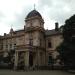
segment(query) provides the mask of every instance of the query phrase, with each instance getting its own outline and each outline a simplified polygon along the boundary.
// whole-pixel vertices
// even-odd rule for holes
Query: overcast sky
[[[55,25],[55,22],[59,22],[59,25],[63,25],[66,19],[67,19],[74,14],[75,14],[75,0],[0,0],[0,35],[3,35],[5,33],[9,33],[11,27],[15,30],[21,29],[23,28],[25,24],[24,21],[27,14],[34,9],[34,5],[35,3],[35,7],[38,12],[40,12],[40,13],[42,16],[45,22],[44,26],[46,30],[47,28],[49,29],[53,29]]]

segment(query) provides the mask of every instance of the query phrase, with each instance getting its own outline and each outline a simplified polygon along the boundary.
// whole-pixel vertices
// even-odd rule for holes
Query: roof
[[[33,17],[38,16],[42,18],[41,14],[37,11],[36,10],[32,10],[27,16],[26,19]]]
[[[60,30],[56,31],[55,30],[55,29],[51,30],[45,30],[45,35],[48,36],[61,34]]]
[[[17,30],[14,32],[24,32],[24,29],[19,29],[21,30]]]

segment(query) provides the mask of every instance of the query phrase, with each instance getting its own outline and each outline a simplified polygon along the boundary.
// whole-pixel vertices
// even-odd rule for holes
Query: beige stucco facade
[[[16,31],[14,31],[11,27],[9,34],[4,33],[4,36],[0,36],[0,55],[3,55],[3,57],[6,57],[11,50],[15,52],[13,55],[13,57],[11,59],[14,64],[14,68],[17,68],[17,66],[25,66],[30,67],[38,65],[39,66],[43,66],[48,65],[49,57],[49,55],[53,56],[51,57],[55,59],[56,57],[56,55],[60,54],[56,52],[58,51],[55,50],[58,45],[63,41],[62,34],[58,32],[60,31],[55,31],[55,28],[53,31],[57,32],[56,34],[52,33],[50,35],[50,32],[47,36],[46,32],[47,33],[46,31],[51,32],[53,32],[49,30],[45,30],[44,27],[44,20],[38,15],[34,15],[36,16],[29,17],[25,19],[25,24],[26,24],[23,29]],[[49,42],[51,46],[51,47],[48,46]]]

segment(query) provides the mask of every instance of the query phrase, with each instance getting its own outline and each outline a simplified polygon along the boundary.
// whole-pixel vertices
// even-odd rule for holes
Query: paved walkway
[[[22,71],[18,71],[6,70],[0,70],[0,75],[75,75],[75,74],[70,73],[62,71],[55,70],[45,71],[27,71],[29,72]]]

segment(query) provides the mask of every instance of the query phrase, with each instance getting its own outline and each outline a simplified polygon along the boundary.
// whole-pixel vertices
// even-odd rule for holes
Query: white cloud
[[[5,23],[1,23],[0,21],[0,35],[3,35],[5,33],[9,33],[10,29],[10,27],[8,25],[7,27]]]
[[[14,24],[15,21],[17,21],[18,17],[16,17],[16,15],[24,15],[24,14],[22,14],[23,12],[25,13],[26,12],[26,10],[25,11],[23,11],[27,6],[30,6],[33,5],[33,4],[38,2],[38,0],[0,0],[0,11],[3,14],[4,17],[1,17],[0,20],[2,22],[0,24],[1,26],[0,26],[0,34],[3,34],[4,32],[8,32],[10,30],[8,28],[11,27],[11,24]],[[17,25],[14,25],[14,28],[16,28],[17,25],[19,25],[17,24]],[[4,29],[2,30],[2,29]],[[3,31],[4,30],[4,31]]]
[[[35,7],[42,15],[44,19],[45,23],[45,28],[48,29],[46,28],[51,29],[55,28],[54,27],[55,22],[57,22],[57,20],[60,24],[64,24],[64,21],[68,18],[75,13],[75,3],[74,5],[75,1],[73,0],[0,0],[0,34],[3,34],[4,32],[8,33],[11,27],[12,24],[14,28],[15,31],[15,29],[19,29],[23,28],[24,24],[24,20],[26,16],[30,11],[34,9],[34,4],[37,6]]]

